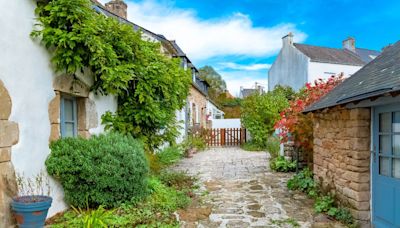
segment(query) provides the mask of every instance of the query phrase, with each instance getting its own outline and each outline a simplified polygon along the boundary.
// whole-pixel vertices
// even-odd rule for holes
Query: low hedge
[[[147,193],[147,176],[149,171],[148,164],[145,157],[142,143],[129,136],[122,135],[117,133],[110,133],[97,136],[93,136],[89,139],[77,138],[64,138],[50,144],[51,152],[46,161],[46,165],[48,173],[60,181],[65,193],[65,200],[70,204],[77,207],[85,207],[87,202],[91,208],[102,205],[108,208],[119,206],[122,203],[144,197]]]

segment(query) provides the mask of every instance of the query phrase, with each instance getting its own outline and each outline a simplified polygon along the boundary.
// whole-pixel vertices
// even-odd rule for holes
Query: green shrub
[[[117,133],[110,133],[97,136],[93,136],[89,139],[77,138],[66,138],[53,142],[50,146],[52,151],[46,161],[46,165],[48,173],[60,181],[65,191],[65,200],[70,204],[76,207],[84,207],[87,200],[90,207],[97,207],[102,205],[108,208],[118,206],[120,203],[129,201],[135,198],[140,198],[146,195],[147,183],[148,165],[144,153],[142,143],[129,136],[125,136]]]
[[[181,159],[183,155],[183,152],[181,148],[175,146],[171,146],[164,149],[155,155],[158,157],[158,161],[159,161],[161,165],[166,166],[172,165]]]
[[[270,136],[272,137],[269,137],[266,143],[265,148],[270,154],[273,159],[279,155],[280,147],[280,140],[279,138],[275,136]]]
[[[334,215],[335,219],[342,222],[343,223],[352,226],[350,225],[355,225],[355,222],[349,210],[345,208],[338,208],[335,213]]]
[[[270,168],[275,171],[282,172],[291,172],[295,171],[297,166],[296,161],[292,161],[292,162],[285,159],[285,157],[281,156],[279,156],[275,158],[270,160]]]
[[[205,139],[200,135],[189,135],[180,145],[181,149],[186,152],[190,149],[192,148],[196,148],[198,151],[202,151],[206,149],[207,147],[207,145]]]
[[[274,126],[276,121],[280,120],[280,112],[287,108],[290,105],[283,91],[279,90],[275,91],[271,91],[265,94],[255,93],[250,96],[246,97],[241,104],[241,123],[249,132],[253,141],[264,149],[269,138],[275,131]]]
[[[249,141],[241,145],[241,147],[243,150],[250,151],[264,151],[264,148],[260,146],[252,141]]]
[[[314,207],[315,212],[320,213],[325,213],[329,211],[334,217],[334,215],[336,212],[334,206],[335,201],[333,196],[329,195],[324,196],[318,197],[317,197]]]
[[[299,190],[306,193],[311,197],[316,197],[318,194],[317,184],[315,182],[313,178],[313,173],[307,168],[306,168],[291,178],[287,183],[287,185],[288,189],[293,190]]]

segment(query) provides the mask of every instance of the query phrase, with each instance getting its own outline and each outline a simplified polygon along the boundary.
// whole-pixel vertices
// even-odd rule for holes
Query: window
[[[77,135],[77,110],[76,97],[66,96],[63,95],[61,98],[61,117],[60,115],[61,123],[61,137],[76,137]]]

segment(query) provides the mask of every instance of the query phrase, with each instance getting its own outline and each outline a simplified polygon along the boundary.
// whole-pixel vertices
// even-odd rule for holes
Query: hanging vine
[[[88,77],[93,77],[94,83],[91,89],[96,92],[118,96],[118,109],[116,113],[107,112],[102,118],[106,128],[125,133],[130,133],[135,137],[140,138],[147,144],[149,149],[153,149],[167,141],[172,141],[177,134],[177,127],[175,117],[175,111],[183,108],[189,89],[191,79],[190,72],[181,69],[179,59],[170,59],[160,53],[160,44],[143,40],[141,32],[135,31],[131,26],[121,23],[116,20],[97,13],[92,8],[92,3],[88,0],[52,0],[45,2],[39,2],[36,11],[38,25],[32,33],[32,37],[40,39],[43,44],[52,54],[52,61],[57,71],[66,73],[68,75],[74,75],[78,72],[88,68],[91,72]]]

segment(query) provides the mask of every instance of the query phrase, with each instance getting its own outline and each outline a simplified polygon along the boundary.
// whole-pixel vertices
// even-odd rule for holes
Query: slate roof
[[[356,48],[355,52],[345,49],[322,47],[304,44],[294,43],[294,46],[300,51],[311,59],[311,61],[316,62],[328,63],[348,65],[362,66],[369,62],[381,52],[365,49]]]
[[[100,3],[96,0],[90,0],[94,3],[93,8],[96,12],[100,13],[108,17],[110,17],[114,18],[123,23],[131,25],[135,31],[139,30],[149,35],[160,42],[172,48],[177,52],[177,51],[173,45],[173,43],[164,36],[160,34],[157,34],[138,25],[109,11]]]
[[[318,101],[306,109],[305,112],[315,111],[317,110],[362,100],[384,95],[388,93],[400,91],[400,41],[391,46],[386,48],[384,52],[362,68]]]
[[[242,97],[245,98],[255,93],[256,92],[258,91],[255,89],[242,89],[240,92]]]

